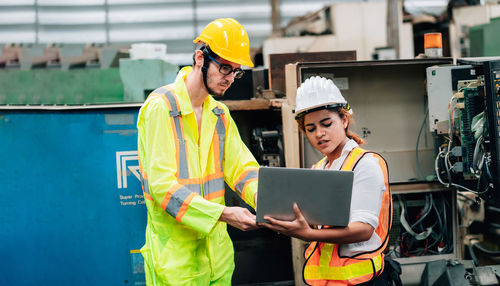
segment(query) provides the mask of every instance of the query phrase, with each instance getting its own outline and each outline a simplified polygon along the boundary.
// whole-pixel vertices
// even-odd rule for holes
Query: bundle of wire
[[[400,234],[398,251],[396,251],[396,256],[401,257],[408,257],[435,254],[449,253],[453,251],[453,239],[449,214],[451,207],[446,199],[446,194],[442,193],[427,193],[425,196],[425,204],[415,215],[415,211],[409,211],[407,201],[405,197],[400,195],[397,196],[400,208],[400,221],[404,231]]]

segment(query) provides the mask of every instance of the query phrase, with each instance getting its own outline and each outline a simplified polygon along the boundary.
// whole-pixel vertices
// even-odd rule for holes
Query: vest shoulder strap
[[[342,164],[340,170],[348,170],[352,171],[356,165],[359,160],[367,153],[373,153],[375,152],[367,151],[359,147],[356,147],[351,150]],[[314,164],[312,168],[314,169],[318,169],[323,163],[326,159],[328,157],[324,157],[319,161],[315,164]]]
[[[171,117],[177,117],[182,116],[180,108],[173,84],[163,86],[156,89],[149,95],[146,101],[146,102],[152,99],[153,98],[158,97],[162,98],[167,105],[168,109],[170,110],[169,113]]]
[[[347,156],[342,165],[340,169],[341,170],[345,170],[350,171],[354,170],[354,168],[359,160],[367,153],[367,151],[359,147],[354,147]]]
[[[323,163],[326,159],[328,157],[324,157],[312,166],[312,169],[319,169]]]
[[[215,102],[217,103],[217,107],[213,108],[212,112],[217,116],[216,129],[218,140],[219,159],[218,163],[220,172],[223,172],[223,165],[224,151],[226,134],[227,126],[227,121],[226,119],[224,110],[219,102]]]
[[[379,153],[372,151],[366,151],[367,155],[368,153],[371,154],[381,160],[385,165],[387,169],[388,167],[388,166],[387,162],[384,157],[379,154]]]
[[[340,256],[341,258],[362,259],[372,258],[375,255],[382,255],[388,243],[391,228],[392,224],[392,214],[393,210],[392,203],[392,196],[389,183],[388,166],[387,162],[385,160],[379,153],[371,151],[365,151],[358,159],[356,163],[353,166],[353,170],[356,166],[356,164],[365,154],[372,154],[378,161],[384,177],[385,185],[386,189],[383,196],[382,201],[382,205],[381,212],[379,215],[379,225],[375,230],[379,236],[382,242],[379,248],[372,251],[357,254],[351,257],[346,257]]]
[[[177,140],[175,140],[176,148],[178,150],[177,157],[178,167],[178,171],[177,176],[181,179],[185,179],[189,178],[189,171],[187,159],[187,143],[184,137],[181,116],[182,118],[180,107],[175,91],[173,84],[170,84],[157,89],[151,93],[150,97],[161,97],[166,104],[169,110],[169,114],[171,118],[172,124],[175,134]]]
[[[222,120],[222,122],[224,125],[225,129],[227,129],[227,119],[225,111],[221,103],[216,101],[217,107],[213,108],[212,111],[218,118],[218,119]],[[219,131],[218,129],[218,132],[220,135]]]
[[[164,87],[165,91],[166,92],[162,93],[167,99],[169,103],[171,109],[170,112],[170,116],[173,117],[180,117],[182,116],[176,93],[174,88],[173,85],[168,85]]]

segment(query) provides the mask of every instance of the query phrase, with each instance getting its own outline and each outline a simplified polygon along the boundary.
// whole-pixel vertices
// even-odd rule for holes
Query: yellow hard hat
[[[198,37],[192,42],[197,43],[203,42],[208,45],[212,51],[222,58],[229,61],[246,66],[253,67],[254,65],[250,59],[249,48],[249,40],[248,35],[242,25],[232,18],[222,18],[213,21],[206,26]]]

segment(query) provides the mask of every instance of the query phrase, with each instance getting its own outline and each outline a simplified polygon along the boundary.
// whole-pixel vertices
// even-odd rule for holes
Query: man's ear
[[[203,52],[201,50],[197,50],[195,53],[195,60],[196,66],[202,67],[204,63],[204,59]]]

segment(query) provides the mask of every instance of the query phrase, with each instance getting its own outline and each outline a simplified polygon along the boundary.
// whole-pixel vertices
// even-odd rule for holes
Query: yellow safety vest
[[[198,134],[197,122],[184,81],[192,67],[186,67],[180,71],[174,84],[159,88],[151,93],[139,112],[138,125],[139,134],[138,139],[140,169],[148,215],[148,222],[146,232],[146,243],[141,250],[145,260],[146,278],[148,285],[207,285],[218,280],[220,284],[229,283],[234,267],[233,247],[226,229],[226,224],[218,220],[225,206],[224,194],[225,190],[225,182],[234,190],[251,206],[255,207],[254,196],[257,190],[258,164],[239,136],[238,130],[225,105],[208,96],[203,106],[201,134]]]
[[[360,148],[353,148],[344,161],[341,170],[353,171],[358,161],[366,154],[371,153],[374,157],[378,159],[380,167],[383,173],[385,182],[385,190],[383,194],[381,208],[378,225],[375,231],[382,241],[382,243],[379,248],[373,251],[357,254],[351,257],[341,256],[339,251],[340,245],[331,243],[313,242],[305,251],[306,262],[303,270],[304,280],[310,285],[318,286],[335,285],[355,285],[367,282],[377,277],[382,273],[384,266],[384,256],[383,252],[387,246],[390,228],[392,223],[392,200],[389,185],[387,164],[383,158],[377,153],[366,151]],[[313,168],[319,168],[326,158],[322,158]]]

